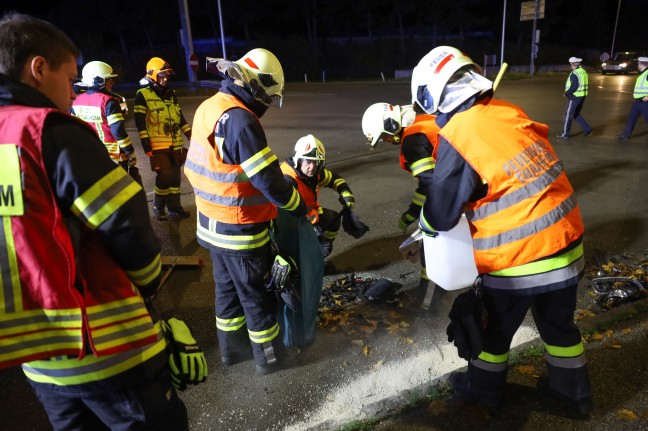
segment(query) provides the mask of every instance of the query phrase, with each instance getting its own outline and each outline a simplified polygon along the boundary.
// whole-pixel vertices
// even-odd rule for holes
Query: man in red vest
[[[0,271],[3,282],[0,301],[0,368],[20,365],[42,404],[55,430],[137,429],[174,431],[188,429],[186,409],[173,387],[170,377],[165,339],[158,322],[154,322],[143,300],[154,292],[160,281],[160,246],[149,221],[145,194],[123,169],[112,162],[95,132],[83,122],[67,114],[75,97],[72,85],[76,78],[78,50],[68,37],[51,24],[25,15],[10,13],[0,19],[0,124],[0,222],[4,227],[0,236]]]

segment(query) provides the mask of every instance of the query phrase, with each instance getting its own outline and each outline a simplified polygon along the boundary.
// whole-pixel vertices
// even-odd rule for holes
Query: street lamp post
[[[615,40],[619,15],[621,0],[618,1],[618,5],[615,23],[613,36],[611,49],[610,56],[611,57],[615,56],[614,55],[614,50]]]

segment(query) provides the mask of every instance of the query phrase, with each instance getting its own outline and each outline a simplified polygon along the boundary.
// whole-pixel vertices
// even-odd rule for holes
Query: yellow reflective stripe
[[[141,139],[148,139],[149,137],[148,131],[146,130],[141,130],[138,132],[140,140]]]
[[[416,176],[423,172],[434,169],[435,167],[435,159],[432,157],[429,157],[418,160],[410,165],[410,167],[413,176]]]
[[[327,187],[330,182],[332,178],[332,172],[327,169],[324,169],[322,178],[318,183],[318,185],[323,187]]]
[[[23,310],[21,285],[18,268],[16,251],[12,228],[12,217],[0,217],[2,221],[2,228],[0,231],[0,267],[4,269],[0,274],[0,309],[5,313],[10,313]]]
[[[72,213],[85,220],[86,225],[93,229],[100,225],[125,203],[142,190],[141,186],[131,179],[123,168],[116,166],[113,170],[98,181],[75,200],[71,208]]]
[[[411,202],[415,205],[418,206],[423,206],[426,200],[426,196],[420,193],[416,193],[416,191],[414,194]]]
[[[244,314],[243,316],[237,317],[230,319],[225,319],[216,317],[216,325],[218,329],[229,332],[238,330],[246,324],[246,318]]]
[[[23,311],[19,313],[0,314],[0,331],[4,337],[22,334],[55,328],[81,328],[82,322],[80,309],[71,309],[55,310],[39,309],[35,310]]]
[[[148,111],[148,107],[145,105],[135,105],[133,111],[135,113],[146,114]]]
[[[128,298],[112,301],[108,303],[89,306],[86,311],[91,329],[92,328],[109,325],[119,319],[127,319],[139,317],[143,312],[148,315],[143,300],[138,296],[133,296]]]
[[[248,329],[250,341],[260,344],[271,341],[276,338],[279,333],[279,327],[278,323],[274,323],[276,324],[270,328],[266,330],[260,331],[252,331]]]
[[[181,131],[186,134],[190,132],[191,131],[191,127],[187,124],[185,124],[181,127]]]
[[[140,341],[155,334],[153,325],[150,317],[148,314],[137,319],[123,321],[117,324],[113,323],[107,327],[95,330],[91,330],[92,337],[94,345],[98,351],[103,351],[126,344]]]
[[[163,189],[159,188],[156,186],[154,186],[154,193],[157,195],[165,196],[169,194],[169,189]]]
[[[144,267],[140,269],[134,270],[127,270],[126,273],[136,286],[144,286],[150,284],[161,272],[161,257],[158,253],[153,260],[149,264]]]
[[[552,346],[545,343],[545,347],[548,354],[555,357],[570,358],[576,357],[582,355],[584,352],[584,348],[582,342],[576,345],[567,347]]]
[[[157,324],[155,329],[158,334],[158,341],[148,345],[112,355],[97,357],[88,355],[81,360],[73,358],[58,360],[46,360],[34,361],[21,365],[26,377],[35,382],[54,384],[60,386],[77,385],[106,379],[122,373],[149,360],[166,349],[166,342]]]
[[[491,354],[483,351],[479,354],[478,358],[483,361],[486,362],[494,364],[500,364],[508,362],[509,354],[508,352],[504,354],[498,355]]]
[[[582,243],[568,252],[558,256],[551,258],[525,264],[514,267],[491,272],[488,274],[496,276],[508,276],[506,277],[533,275],[543,273],[568,266],[575,261],[581,258],[584,252],[583,244]]]
[[[272,152],[269,147],[265,147],[265,148],[258,152],[254,155],[249,158],[240,165],[247,175],[249,179],[264,168],[268,166],[273,162],[277,160],[277,157]]]
[[[70,351],[80,351],[83,344],[81,329],[57,329],[25,334],[23,335],[11,337],[5,337],[0,344],[0,363],[4,363],[18,359],[23,359],[30,356],[41,354],[49,354],[50,352],[63,350]]]
[[[419,223],[424,229],[428,231],[434,232],[436,231],[427,221],[424,216],[424,214],[422,211],[419,218]]]
[[[113,124],[121,121],[125,121],[123,116],[122,113],[116,113],[111,115],[110,114],[107,118],[107,121],[108,125],[112,125]]]
[[[292,211],[296,209],[299,205],[301,199],[299,194],[297,190],[293,188],[292,196],[291,197],[288,203],[282,206],[280,206],[280,208],[285,209],[289,211]]]
[[[125,148],[131,146],[132,144],[131,138],[127,136],[125,139],[118,140],[117,142],[121,148]]]
[[[258,248],[270,241],[269,231],[267,228],[255,235],[227,235],[213,232],[197,223],[197,237],[216,247],[234,250],[241,250]]]
[[[334,181],[334,186],[336,189],[342,184],[346,184],[346,181],[344,179],[340,178],[339,178]]]

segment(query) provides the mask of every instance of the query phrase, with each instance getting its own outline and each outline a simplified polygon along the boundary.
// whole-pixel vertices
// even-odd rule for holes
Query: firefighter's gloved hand
[[[170,351],[169,362],[172,384],[179,390],[185,390],[188,384],[197,384],[205,381],[208,374],[207,364],[203,353],[193,337],[189,329],[185,323],[175,318],[172,318],[165,321],[165,330]]]
[[[349,192],[344,192],[340,194],[343,201],[347,208],[352,209],[354,208],[355,203],[355,199],[353,194]]]
[[[406,231],[408,226],[416,220],[417,219],[408,212],[404,212],[401,216],[398,221],[398,227],[403,233]]]
[[[135,154],[136,153],[132,153],[128,155],[128,166],[131,167],[135,167],[137,164],[137,158]]]
[[[290,263],[283,257],[281,255],[277,255],[272,266],[271,271],[271,277],[277,289],[283,289],[286,284],[290,279],[290,275],[291,269]]]
[[[456,297],[449,314],[450,322],[446,330],[449,342],[453,342],[458,351],[458,355],[465,360],[476,359],[482,351],[483,341],[482,335],[483,331],[482,308],[481,299],[480,295],[476,289],[472,289],[461,294]]]

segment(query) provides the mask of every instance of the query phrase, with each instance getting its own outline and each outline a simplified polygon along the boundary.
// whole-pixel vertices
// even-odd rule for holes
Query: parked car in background
[[[638,57],[646,55],[642,52],[617,52],[614,56],[606,61],[602,62],[601,69],[601,73],[604,75],[608,73],[621,74],[628,74],[632,72],[638,72]]]

